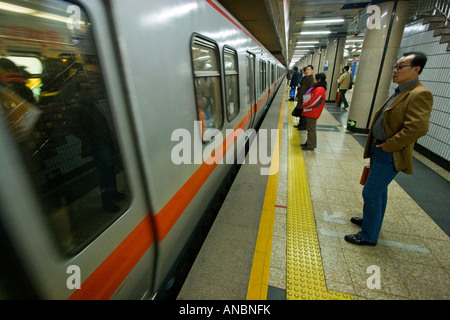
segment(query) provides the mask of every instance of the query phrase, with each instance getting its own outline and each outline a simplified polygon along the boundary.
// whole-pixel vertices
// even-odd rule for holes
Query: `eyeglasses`
[[[400,70],[405,67],[411,67],[414,65],[393,65],[392,68],[395,69]]]

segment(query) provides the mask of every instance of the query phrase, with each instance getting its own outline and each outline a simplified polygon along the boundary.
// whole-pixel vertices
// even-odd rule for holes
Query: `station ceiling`
[[[248,29],[279,61],[289,67],[298,41],[319,41],[315,47],[327,47],[327,38],[331,35],[362,36],[364,29],[361,30],[361,22],[367,20],[367,14],[364,9],[369,5],[371,1],[351,0],[265,0],[218,0],[222,5]],[[316,35],[301,35],[300,33],[306,31],[316,31],[318,30],[329,30],[332,34]],[[340,18],[342,22],[334,22],[314,24],[304,24],[309,20],[327,20]]]

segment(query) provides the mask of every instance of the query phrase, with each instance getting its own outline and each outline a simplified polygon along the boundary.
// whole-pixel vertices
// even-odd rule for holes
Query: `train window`
[[[260,81],[261,93],[265,92],[267,88],[267,84],[266,73],[267,75],[266,68],[267,70],[266,64],[268,63],[264,62],[266,61],[260,60]]]
[[[0,9],[2,17],[0,24],[0,118],[7,122],[31,173],[30,180],[34,185],[41,200],[46,219],[62,252],[66,254],[74,254],[85,246],[116,220],[129,206],[129,192],[106,92],[90,24],[84,11],[78,7],[79,19],[77,25],[69,25],[68,7],[73,4],[60,0],[48,0],[44,2],[32,0],[15,0],[13,5],[2,2]]]
[[[272,80],[271,84],[274,84],[276,79],[275,74],[275,66],[273,65],[271,65],[271,82]]]
[[[238,60],[236,51],[230,48],[226,47],[224,48],[225,80],[225,85],[227,113],[228,121],[233,121],[239,113],[240,106],[239,105],[239,88],[238,65]]]
[[[255,78],[255,55],[247,51],[246,56],[247,80],[247,99],[248,109],[252,110],[252,114],[254,112],[253,109],[256,105]]]
[[[199,37],[195,36],[191,45],[192,53],[197,108],[199,120],[202,122],[203,136],[203,141],[209,141],[211,137],[215,134],[216,130],[221,128],[223,120],[222,109],[221,76],[219,60],[220,62],[217,46],[212,42]]]

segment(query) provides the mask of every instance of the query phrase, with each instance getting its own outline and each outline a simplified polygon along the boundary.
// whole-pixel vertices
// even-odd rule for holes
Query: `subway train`
[[[0,299],[151,299],[166,286],[180,257],[233,163],[224,159],[238,147],[239,136],[257,125],[285,76],[285,67],[215,0],[125,1],[79,0],[0,0],[0,151]]]

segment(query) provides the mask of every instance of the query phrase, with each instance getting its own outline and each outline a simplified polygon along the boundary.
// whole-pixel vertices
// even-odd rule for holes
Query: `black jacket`
[[[293,74],[290,84],[290,87],[297,87],[300,81],[300,74],[298,71]]]

